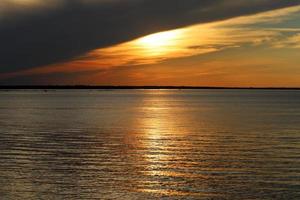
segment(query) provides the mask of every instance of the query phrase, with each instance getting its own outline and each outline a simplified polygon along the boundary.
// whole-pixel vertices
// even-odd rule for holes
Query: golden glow
[[[132,164],[133,169],[138,170],[134,172],[139,178],[133,179],[128,189],[144,194],[146,193],[157,196],[164,196],[176,199],[181,196],[192,196],[196,197],[211,196],[209,192],[210,185],[207,185],[208,179],[214,178],[208,173],[202,173],[196,168],[206,171],[213,171],[218,168],[210,169],[206,164],[199,166],[200,158],[205,163],[205,158],[210,159],[211,155],[203,153],[210,150],[209,144],[216,139],[215,135],[211,138],[212,133],[203,133],[195,135],[193,126],[186,126],[193,121],[191,115],[186,115],[189,111],[183,101],[174,101],[173,91],[169,90],[148,90],[143,92],[143,100],[139,101],[137,108],[138,116],[142,115],[144,117],[137,117],[133,124],[136,131],[129,134],[128,143],[135,147],[128,149],[128,158],[135,162],[127,162]],[[198,191],[194,190],[190,190],[183,179],[188,181],[196,180],[203,181],[203,190]],[[202,123],[207,116],[197,115],[197,125],[202,128]],[[223,171],[222,167],[217,170]],[[174,92],[178,95],[178,90]],[[214,124],[214,120],[210,121]]]
[[[144,117],[136,122],[141,131],[137,136],[138,138],[135,150],[139,150],[133,155],[139,155],[137,162],[137,166],[143,166],[140,170],[141,176],[145,177],[144,181],[137,182],[137,191],[145,193],[173,196],[183,196],[192,194],[187,191],[181,191],[179,190],[161,187],[156,187],[162,184],[168,185],[173,183],[170,180],[177,177],[193,178],[197,175],[184,171],[184,164],[180,161],[186,159],[185,154],[181,154],[182,151],[189,150],[190,143],[183,140],[187,131],[186,129],[182,130],[180,124],[183,124],[184,117],[178,118],[176,114],[173,112],[171,100],[167,94],[171,92],[167,90],[161,90],[159,91],[146,91],[146,96],[140,108],[140,112],[143,112]],[[166,180],[164,181],[151,181],[158,177]],[[144,154],[137,154],[142,150]],[[200,195],[196,193],[192,195]]]
[[[135,45],[140,46],[138,47],[142,48],[152,55],[157,55],[165,53],[169,51],[170,51],[171,48],[176,47],[176,46],[178,42],[177,40],[179,39],[181,35],[181,31],[180,30],[176,30],[174,31],[170,31],[153,34],[136,40]]]
[[[14,77],[20,75],[48,74],[61,72],[68,73],[87,71],[100,70],[101,72],[81,76],[80,81],[85,84],[148,85],[198,85],[221,86],[284,86],[299,85],[299,59],[294,48],[300,48],[300,39],[299,28],[269,28],[274,24],[297,15],[300,11],[300,6],[286,8],[253,15],[233,18],[228,20],[205,24],[196,25],[180,29],[157,33],[110,47],[95,50],[71,62],[49,66],[8,74],[0,74],[0,78]],[[117,70],[118,67],[140,66],[142,67],[123,70]],[[188,61],[180,62],[184,59],[172,60],[173,58],[191,57]],[[227,49],[226,54],[221,53],[217,54],[203,55],[214,52],[220,52]],[[263,23],[269,25],[265,27],[253,25]],[[26,0],[22,2],[41,2],[38,0]],[[232,48],[247,47],[237,51]],[[156,67],[145,67],[142,65],[152,65]],[[283,75],[290,78],[283,79]],[[197,59],[192,57],[198,54]],[[210,56],[218,56],[211,59]],[[261,47],[266,47],[264,51]],[[171,62],[163,62],[169,60]]]
[[[224,21],[205,24],[196,25],[184,28],[152,34],[135,40],[112,47],[101,49],[92,52],[87,56],[90,58],[95,58],[90,60],[94,68],[97,62],[99,67],[108,66],[113,67],[133,65],[153,64],[168,59],[204,54],[223,50],[229,48],[234,48],[242,46],[246,44],[254,45],[267,44],[282,39],[281,37],[280,30],[250,28],[252,27],[247,28],[244,26],[248,24],[265,23],[269,22],[272,23],[282,20],[281,19],[300,11],[300,6],[296,6],[294,7],[281,9],[258,14],[250,16],[238,17]],[[89,67],[89,63],[85,61],[84,65]]]
[[[167,32],[163,32],[150,35],[142,38],[137,41],[139,43],[143,45],[156,48],[157,46],[158,48],[161,47],[166,46],[172,44],[172,43],[177,36],[179,31],[169,31]]]

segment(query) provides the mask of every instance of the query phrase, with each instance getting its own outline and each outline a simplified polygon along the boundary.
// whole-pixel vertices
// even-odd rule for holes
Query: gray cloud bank
[[[0,5],[0,40],[0,73],[16,71],[66,61],[75,58],[95,49],[109,46],[134,39],[147,34],[194,24],[209,22],[225,19],[237,16],[245,15],[300,4],[300,0],[291,1],[281,0],[169,0],[62,0],[58,1],[54,0],[28,0],[27,4],[18,3],[18,0],[4,0]]]

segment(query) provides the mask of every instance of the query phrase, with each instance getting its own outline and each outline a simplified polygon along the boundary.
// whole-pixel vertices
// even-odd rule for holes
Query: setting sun
[[[156,54],[160,54],[168,50],[170,46],[174,46],[178,43],[177,39],[178,40],[181,34],[180,30],[172,30],[174,31],[169,31],[157,33],[141,38],[136,41],[136,45],[137,45],[147,50],[151,50],[152,53]]]

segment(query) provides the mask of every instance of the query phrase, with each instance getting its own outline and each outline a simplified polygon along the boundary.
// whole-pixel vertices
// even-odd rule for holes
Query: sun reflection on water
[[[143,131],[139,136],[138,149],[143,151],[138,164],[144,166],[139,170],[144,181],[138,181],[137,192],[148,193],[152,195],[180,196],[197,195],[192,192],[184,189],[184,183],[179,180],[185,177],[191,178],[197,175],[182,171],[187,163],[184,161],[187,160],[186,154],[180,153],[181,149],[188,150],[189,146],[188,141],[184,139],[186,131],[181,130],[180,124],[184,123],[184,118],[180,117],[175,113],[173,112],[172,101],[168,96],[164,95],[164,91],[159,91],[158,93],[149,94],[149,98],[145,99],[142,109],[144,116],[138,123],[139,125],[143,127]],[[181,187],[183,189],[177,189]]]

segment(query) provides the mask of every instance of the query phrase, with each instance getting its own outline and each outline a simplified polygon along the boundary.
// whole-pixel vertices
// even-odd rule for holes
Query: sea
[[[66,199],[118,199],[122,200],[141,199],[188,199],[221,200],[300,200],[300,90],[228,90],[224,89],[214,90],[205,89],[139,90],[89,90],[0,90],[0,200],[37,199],[53,200]]]

